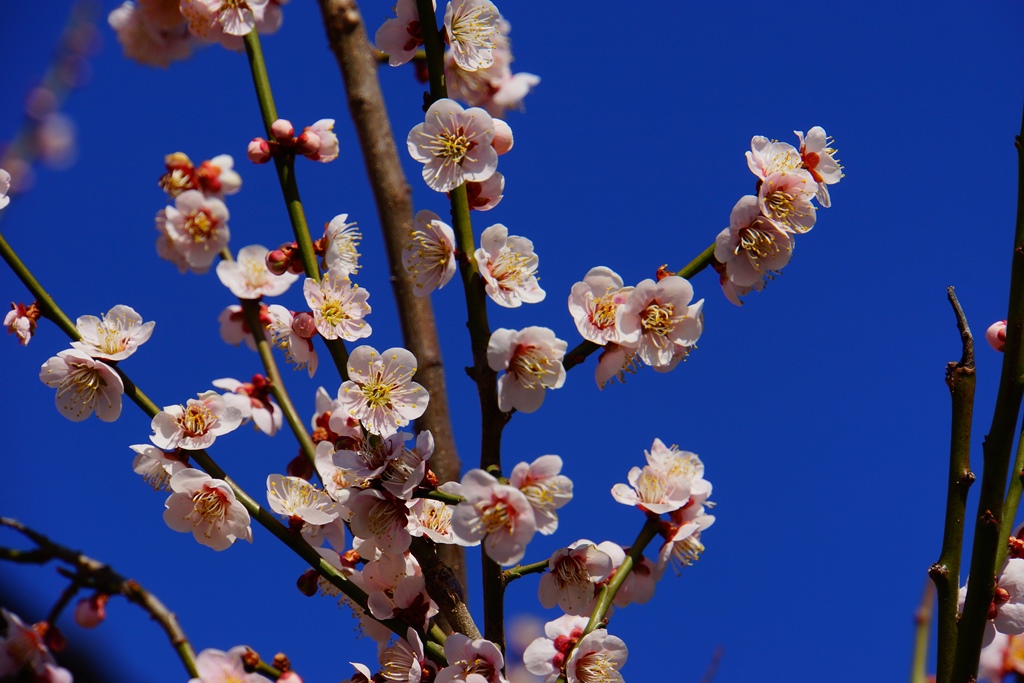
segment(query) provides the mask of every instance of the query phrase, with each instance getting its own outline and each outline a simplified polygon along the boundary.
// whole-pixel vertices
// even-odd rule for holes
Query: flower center
[[[325,302],[320,309],[321,315],[325,322],[333,326],[341,323],[342,321],[351,319],[345,309],[339,301],[333,300]]]
[[[484,659],[477,658],[472,661],[462,660],[456,664],[462,667],[466,678],[470,675],[475,674],[484,677],[488,682],[494,679],[496,672],[494,665]]]
[[[507,504],[500,501],[492,505],[482,512],[481,520],[487,533],[491,533],[499,529],[512,527],[512,520],[511,511]]]
[[[563,586],[568,585],[584,585],[590,581],[590,576],[584,560],[577,556],[570,554],[559,561],[554,572],[556,578]]]
[[[659,503],[663,501],[666,493],[666,481],[654,471],[645,467],[638,478],[636,485],[636,489],[642,501],[650,503]]]
[[[178,418],[177,423],[187,437],[191,437],[198,436],[206,433],[216,418],[211,411],[205,404],[199,403],[188,405],[182,415]]]
[[[85,409],[94,404],[96,400],[96,394],[102,390],[106,383],[99,371],[84,365],[69,365],[69,371],[58,387],[57,398],[62,397],[70,392],[74,394],[75,402]]]
[[[591,652],[581,658],[577,664],[576,671],[576,677],[582,683],[609,683],[620,679],[616,671],[614,659],[604,652]]]
[[[451,24],[453,40],[463,45],[486,49],[493,49],[496,45],[495,37],[498,33],[498,29],[492,9],[486,5],[475,5],[470,10],[453,17]]]
[[[377,378],[373,378],[362,386],[362,392],[365,399],[371,408],[391,408],[391,386]]]
[[[594,298],[591,304],[591,308],[589,316],[590,322],[596,327],[600,329],[605,329],[613,326],[615,322],[615,314],[620,304],[615,301],[614,295],[609,294],[604,296]]]
[[[678,566],[676,570],[678,574],[678,567],[689,566],[699,559],[701,553],[705,550],[705,546],[699,541],[699,532],[695,532],[694,534],[680,541],[674,541],[671,556]]]
[[[191,237],[194,243],[200,243],[208,241],[214,236],[218,223],[217,219],[209,214],[203,209],[199,209],[186,215],[184,224],[185,230]]]
[[[772,216],[781,222],[788,225],[795,223],[808,214],[803,202],[800,202],[798,197],[781,190],[777,190],[768,194],[765,198],[765,204]]]
[[[778,254],[781,250],[773,235],[758,228],[752,226],[741,229],[739,242],[734,253],[738,256],[741,250],[746,251],[754,263],[755,268],[759,270],[759,266],[756,262],[757,259],[765,259],[773,257]]]
[[[461,164],[466,157],[473,145],[460,126],[455,132],[445,131],[437,136],[434,151],[435,156],[443,158],[448,162],[457,164]]]
[[[224,522],[229,505],[225,493],[216,488],[203,485],[203,489],[193,494],[192,499],[194,508],[187,518],[191,518],[195,527],[204,522],[208,524],[204,535],[209,538],[214,527]]]
[[[660,336],[666,336],[675,328],[674,311],[674,305],[670,303],[666,304],[653,303],[645,309],[641,319],[641,324],[646,334],[650,332]]]
[[[527,388],[553,385],[558,376],[553,362],[535,346],[521,346],[517,348],[510,365],[509,369],[516,377],[520,384]]]
[[[401,508],[385,499],[372,506],[368,514],[368,525],[370,530],[375,536],[384,537],[390,537],[397,526],[405,526],[406,516],[404,504]]]
[[[506,247],[490,265],[489,269],[493,277],[497,280],[500,287],[507,290],[521,288],[528,282],[532,273],[531,263],[532,259],[527,256]]]

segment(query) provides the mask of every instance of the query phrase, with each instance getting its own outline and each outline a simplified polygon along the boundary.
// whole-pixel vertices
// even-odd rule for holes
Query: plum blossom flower
[[[466,683],[508,683],[502,675],[504,659],[499,648],[493,643],[484,639],[471,639],[462,633],[452,633],[444,643],[445,658],[450,663],[436,674],[435,683],[452,683],[457,680]]]
[[[99,419],[106,422],[113,422],[120,416],[124,386],[119,375],[109,366],[77,349],[68,349],[49,359],[41,366],[40,380],[49,387],[58,389],[55,400],[58,409],[62,415],[75,422],[84,420],[95,412]]]
[[[1024,559],[1012,558],[1006,562],[998,579],[982,643],[986,645],[994,639],[996,632],[1014,635],[1024,634]],[[959,590],[959,609],[962,611],[967,591],[966,585]]]
[[[620,324],[624,305],[634,288],[624,286],[621,277],[609,268],[599,266],[590,269],[582,282],[573,285],[568,302],[569,310],[581,335],[586,339],[602,346],[608,343],[620,343],[623,339]]]
[[[309,126],[304,128],[303,132],[297,139],[298,150],[310,160],[326,163],[335,160],[339,153],[339,141],[333,130],[335,119],[321,119]]]
[[[390,18],[377,30],[374,39],[377,49],[387,55],[391,66],[400,66],[411,60],[419,47],[423,45],[423,36],[415,0],[398,0],[395,6],[396,18]],[[436,11],[436,0],[432,0],[432,5]]]
[[[260,245],[251,245],[240,249],[236,260],[223,260],[217,264],[216,272],[221,282],[236,296],[241,299],[258,299],[263,296],[280,296],[300,277],[288,271],[278,276],[269,271],[266,264],[267,248]]]
[[[672,562],[678,575],[682,567],[690,566],[699,559],[706,547],[700,541],[702,532],[714,523],[715,517],[705,513],[704,501],[708,495],[692,497],[686,506],[670,513],[670,521],[664,524],[662,531],[665,541],[659,552],[657,570],[662,571]]]
[[[626,505],[637,506],[647,511],[657,514],[679,509],[686,504],[690,496],[690,484],[685,478],[676,477],[650,464],[643,468],[633,467],[628,474],[629,485],[619,483],[612,487],[612,495],[616,501]]]
[[[373,557],[374,549],[390,555],[400,554],[409,549],[416,519],[410,512],[411,503],[399,499],[388,493],[372,489],[363,489],[354,493],[346,500],[345,505],[351,512],[350,527],[354,536],[363,541],[358,548],[361,555]]]
[[[108,15],[108,23],[114,31],[126,57],[142,64],[167,68],[171,62],[185,59],[190,56],[195,42],[187,29],[187,25],[178,12],[179,21],[175,24],[162,24],[158,21],[154,21],[144,6],[152,3],[137,3],[125,1]]]
[[[191,269],[196,274],[206,273],[219,252],[227,246],[230,236],[228,225],[229,213],[224,203],[218,199],[205,196],[197,190],[188,190],[175,197],[175,207],[168,206],[156,215],[156,226],[162,237],[158,241],[158,254],[178,266],[181,272]]]
[[[327,525],[337,519],[339,515],[338,504],[323,491],[318,489],[307,481],[300,478],[272,474],[267,477],[267,497],[270,507],[278,514],[299,519],[313,526]]]
[[[543,607],[550,609],[557,604],[566,614],[583,615],[587,613],[595,595],[595,584],[608,578],[612,571],[612,559],[588,540],[580,540],[563,549],[558,550],[549,558],[548,567],[549,571],[541,577],[538,587],[538,596]]]
[[[9,203],[10,199],[7,195],[11,186],[11,175],[4,169],[0,168],[0,209],[5,208]]]
[[[226,652],[214,649],[206,649],[199,653],[195,661],[196,669],[200,677],[190,679],[189,683],[266,683],[269,679],[257,673],[246,673],[242,657],[249,648],[242,646],[237,646]]]
[[[493,116],[503,116],[508,109],[518,109],[522,107],[522,99],[541,81],[538,76],[528,73],[513,73],[511,69],[512,56],[506,35],[509,29],[508,23],[504,21],[499,23],[502,33],[496,41],[496,46],[492,52],[493,61],[492,66],[474,71],[467,71],[457,66],[452,51],[445,54],[445,74],[450,96],[463,101],[472,106],[482,107]]]
[[[467,182],[467,197],[470,209],[480,211],[487,211],[498,205],[502,199],[505,184],[503,174],[496,172],[487,179],[481,182]]]
[[[273,436],[282,426],[283,412],[270,397],[271,384],[263,375],[255,374],[250,382],[244,383],[232,378],[224,378],[212,381],[213,386],[230,392],[223,395],[226,404],[239,410],[242,416],[243,423],[252,421],[258,429],[269,436]]]
[[[165,502],[164,522],[173,530],[180,532],[191,532],[198,542],[218,551],[228,548],[239,538],[252,542],[249,512],[236,499],[230,485],[192,467],[180,471],[170,478],[170,488],[172,493]]]
[[[109,595],[102,593],[94,593],[93,595],[79,600],[76,604],[74,612],[74,619],[77,625],[83,628],[89,629],[94,628],[104,621],[106,616],[105,607],[109,599]]]
[[[444,21],[446,35],[451,48],[452,55],[458,67],[466,71],[473,71],[491,66],[493,62],[492,52],[497,45],[500,28],[501,15],[496,7],[488,0],[454,0],[447,5]]]
[[[624,342],[630,345],[636,344],[637,353],[642,360],[656,369],[667,368],[677,363],[679,354],[685,355],[696,343],[700,336],[703,326],[701,312],[703,305],[703,299],[692,305],[693,289],[686,279],[676,276],[668,276],[658,282],[648,279],[641,281],[630,295],[624,306],[620,323]]]
[[[838,183],[843,176],[842,168],[835,156],[837,151],[831,147],[831,140],[822,127],[816,126],[808,130],[806,139],[802,131],[794,131],[800,141],[800,148],[799,152],[803,165],[818,185],[816,197],[823,208],[830,208],[830,198],[827,185]]]
[[[512,308],[518,307],[523,303],[536,303],[542,301],[546,294],[537,281],[536,272],[538,264],[538,258],[533,250],[533,242],[526,238],[517,236],[509,236],[507,228],[501,224],[495,224],[484,230],[481,236],[481,247],[476,250],[475,257],[482,276],[486,284],[485,289],[490,298],[503,307]]]
[[[367,430],[382,437],[387,437],[397,432],[398,428],[419,417],[425,412],[430,398],[424,388],[411,380],[417,371],[416,359],[408,350],[398,347],[390,348],[379,354],[374,348],[365,345],[355,348],[349,357],[348,366],[349,380],[344,382],[339,389],[338,398],[345,413],[361,421]]]
[[[324,259],[327,269],[343,273],[349,277],[357,273],[359,269],[358,259],[360,255],[357,248],[362,239],[362,235],[355,222],[348,224],[348,214],[338,214],[325,226],[325,248]]]
[[[371,308],[366,302],[369,296],[368,291],[353,284],[342,271],[329,270],[319,283],[311,278],[306,278],[303,291],[307,303],[312,310],[317,330],[327,339],[342,339],[352,341],[370,336],[372,330],[369,324],[362,319],[371,312]]]
[[[466,546],[471,546],[480,543],[463,539],[455,533],[452,524],[452,516],[455,508],[439,501],[423,498],[415,498],[411,509],[418,522],[417,530],[420,535],[426,536],[437,543],[454,544]],[[461,495],[461,484],[457,482],[449,482],[438,488],[443,492]]]
[[[751,150],[745,153],[749,169],[762,181],[772,174],[796,171],[801,168],[803,164],[800,154],[796,148],[789,144],[769,139],[763,136],[754,136],[751,141]]]
[[[6,624],[6,634],[0,641],[0,677],[4,680],[23,680],[16,674],[30,672],[35,681],[42,683],[72,683],[72,676],[67,670],[57,666],[54,658],[46,644],[46,635],[50,628],[48,622],[41,622],[29,627],[16,615],[0,606],[0,616]]]
[[[759,206],[762,213],[785,230],[795,233],[803,234],[812,229],[816,220],[816,210],[810,199],[815,197],[818,187],[809,172],[802,170],[779,172],[767,176],[761,184],[758,191]]]
[[[37,321],[41,316],[41,312],[36,303],[32,303],[27,306],[21,303],[11,303],[11,309],[6,315],[3,322],[9,334],[16,334],[20,344],[26,346],[34,334],[37,325]]]
[[[544,535],[550,535],[557,530],[558,520],[555,510],[560,509],[572,499],[573,491],[573,483],[567,476],[560,474],[563,459],[556,455],[543,455],[529,464],[522,462],[515,466],[509,476],[509,485],[519,489],[527,498],[533,508],[538,532]]]
[[[527,545],[536,531],[536,522],[530,502],[520,490],[511,486],[499,484],[497,479],[483,470],[473,468],[462,477],[462,494],[465,500],[457,505],[452,517],[452,527],[456,535],[464,541],[471,543],[483,540],[485,553],[494,561],[504,566],[512,565],[521,560]]]
[[[109,310],[101,319],[94,316],[80,316],[76,322],[76,328],[81,336],[81,341],[72,342],[72,346],[94,358],[116,361],[122,360],[132,355],[140,345],[146,342],[151,335],[155,322],[142,323],[142,317],[131,307],[124,305],[117,305]]]
[[[221,198],[225,195],[235,194],[240,190],[242,182],[239,174],[233,170],[233,157],[227,154],[219,155],[196,166],[187,155],[181,152],[176,152],[165,156],[166,173],[160,178],[158,185],[173,199],[186,190],[198,190],[207,196]]]
[[[416,214],[414,228],[410,235],[411,239],[403,249],[403,264],[407,272],[415,279],[414,292],[416,296],[426,296],[436,289],[441,289],[452,279],[458,267],[454,255],[456,249],[454,232],[451,227],[442,221],[437,214],[427,210],[421,210]]]
[[[620,639],[607,633],[606,629],[597,629],[582,638],[566,665],[565,671],[567,683],[622,683],[623,679],[619,671],[626,662],[629,653],[624,642]]]
[[[643,366],[639,358],[635,346],[625,346],[612,343],[608,343],[600,354],[595,372],[595,380],[599,389],[603,390],[607,383],[617,381],[624,384],[626,373],[635,374],[638,368]]]
[[[384,680],[408,683],[420,683],[425,677],[424,667],[428,669],[432,675],[435,666],[426,659],[421,639],[413,628],[408,628],[407,638],[398,638],[393,645],[387,648],[380,654],[381,670],[381,676]],[[372,595],[380,595],[379,592]]]
[[[523,654],[523,661],[527,670],[536,675],[545,677],[545,683],[554,683],[564,668],[566,662],[581,638],[589,617],[566,614],[556,619],[546,623],[544,629],[545,637],[536,638],[526,649]]]
[[[495,172],[497,164],[497,154],[492,145],[493,135],[493,120],[487,112],[478,108],[465,109],[452,99],[439,99],[427,110],[424,123],[416,125],[407,136],[407,148],[413,159],[424,164],[422,175],[429,187],[439,192],[447,192],[460,186],[468,181],[484,181]]]
[[[229,49],[241,49],[243,36],[255,28],[267,32],[273,32],[280,25],[280,16],[268,20],[269,15],[268,10],[270,0],[181,0],[180,5],[181,14],[188,20],[189,31],[195,35],[212,42],[217,42]]]
[[[153,418],[151,425],[154,432],[150,438],[155,445],[164,450],[171,450],[178,448],[189,450],[198,450],[207,448],[214,443],[216,437],[231,432],[241,424],[242,414],[237,408],[228,406],[223,397],[212,390],[198,394],[198,399],[190,399],[185,406],[179,405],[167,406]]]
[[[1006,339],[1007,320],[994,322],[986,331],[985,338],[993,349],[1000,352],[1004,351]]]
[[[218,316],[219,330],[222,340],[229,344],[235,346],[244,341],[251,350],[256,351],[256,345],[240,305],[234,304],[226,307]],[[269,320],[266,304],[260,304],[260,312],[261,320]]]
[[[505,370],[505,374],[497,378],[498,408],[505,413],[515,409],[531,414],[543,404],[546,389],[558,389],[564,384],[566,373],[562,362],[568,343],[556,338],[553,331],[543,327],[531,326],[518,331],[503,328],[493,331],[489,341],[487,355],[489,368],[496,371]]]
[[[137,454],[132,463],[133,471],[143,477],[144,481],[156,490],[169,490],[169,481],[173,475],[187,467],[183,459],[173,454],[167,453],[149,444],[129,446]]]
[[[720,233],[716,240],[715,259],[725,265],[727,278],[740,287],[751,287],[778,272],[789,262],[794,246],[792,235],[761,213],[757,197],[748,195],[741,198],[732,209],[729,226]]]
[[[310,339],[297,334],[293,328],[295,317],[290,311],[282,306],[274,304],[266,308],[269,321],[266,326],[274,344],[285,352],[287,362],[296,366],[296,369],[307,368],[309,377],[313,377],[318,365],[318,357]]]

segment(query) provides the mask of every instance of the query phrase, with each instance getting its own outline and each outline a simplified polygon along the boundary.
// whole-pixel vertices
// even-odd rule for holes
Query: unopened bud
[[[313,465],[305,453],[301,452],[286,465],[286,474],[289,476],[302,478],[308,481],[313,477]]]
[[[308,128],[296,139],[296,151],[304,155],[316,154],[320,147],[321,141],[320,136]]]
[[[318,333],[313,315],[309,312],[300,312],[296,313],[292,321],[291,328],[295,334],[304,339],[311,339]]]
[[[290,141],[294,134],[294,127],[290,121],[283,119],[277,119],[271,126],[271,134],[279,141],[285,142]]]
[[[106,617],[105,606],[109,598],[107,594],[97,593],[90,597],[79,600],[75,607],[74,616],[75,621],[81,628],[93,628],[100,624]]]
[[[269,162],[272,157],[268,141],[262,138],[257,137],[250,142],[247,148],[247,155],[249,160],[256,164],[263,164]]]
[[[66,649],[67,645],[67,639],[60,630],[55,626],[46,624],[46,622],[40,622],[34,626],[38,634],[42,632],[46,644],[51,651],[59,653]]]
[[[1005,347],[1007,321],[1003,320],[992,324],[986,332],[986,340],[996,351],[1003,352]]]
[[[314,570],[310,569],[304,572],[299,578],[297,582],[297,587],[302,594],[308,597],[311,597],[317,594],[319,588],[318,581],[318,575]]]
[[[494,133],[492,145],[499,156],[504,154],[511,150],[514,144],[513,132],[506,122],[498,118],[494,118]]]
[[[288,272],[291,260],[289,254],[285,251],[281,249],[276,249],[268,253],[265,260],[268,270],[276,275],[282,275]]]

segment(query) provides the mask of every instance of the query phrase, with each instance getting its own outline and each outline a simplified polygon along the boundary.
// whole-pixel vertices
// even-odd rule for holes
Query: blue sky
[[[705,332],[689,360],[667,376],[647,370],[600,393],[592,380],[594,360],[575,370],[535,415],[516,415],[504,434],[505,465],[559,453],[577,489],[554,537],[537,537],[525,559],[533,562],[579,538],[630,543],[644,520],[609,495],[656,437],[701,455],[714,490],[716,523],[704,536],[707,554],[680,576],[666,575],[652,604],[617,611],[609,628],[631,648],[625,678],[698,681],[717,647],[724,648],[716,682],[826,677],[833,681],[892,680],[909,670],[913,612],[941,540],[950,406],[942,372],[961,349],[944,288],[954,284],[976,335],[1005,314],[1016,184],[1013,139],[1021,121],[1024,8],[1018,3],[826,3],[784,14],[761,3],[513,3],[498,4],[511,25],[516,68],[543,78],[522,112],[508,115],[517,146],[498,163],[506,179],[506,199],[490,213],[473,215],[475,232],[497,222],[535,242],[546,301],[514,310],[490,309],[492,328],[546,325],[573,346],[579,339],[565,305],[570,288],[594,265],[607,265],[635,284],[665,262],[678,269],[713,241],[737,199],[755,188],[743,156],[755,133],[793,142],[792,132],[820,124],[834,137],[847,175],[781,276],[739,309],[726,302],[711,271],[693,278],[697,296],[705,298]],[[291,240],[273,169],[244,161],[245,146],[262,128],[244,57],[211,47],[164,71],[126,61],[104,22],[88,85],[72,93],[65,110],[78,127],[78,162],[68,170],[38,169],[36,186],[5,209],[0,229],[72,318],[126,303],[157,323],[152,340],[122,367],[160,406],[183,402],[221,377],[247,378],[259,368],[256,355],[221,343],[215,317],[233,298],[214,276],[182,275],[154,254],[153,215],[166,204],[157,184],[164,154],[181,150],[197,160],[233,153],[245,184],[229,200],[233,248]],[[0,514],[11,515],[139,580],[174,609],[197,649],[248,644],[267,655],[285,650],[307,682],[348,678],[348,660],[370,661],[372,646],[353,639],[354,620],[328,600],[303,598],[293,586],[304,566],[259,528],[254,541],[216,554],[162,523],[163,501],[132,474],[130,445],[148,441],[150,420],[129,405],[118,422],[72,424],[58,415],[37,368],[68,341],[45,322],[27,349],[1,338],[3,469]],[[279,113],[299,125],[333,116],[343,152],[332,165],[298,162],[298,180],[312,226],[345,212],[364,229],[362,285],[371,291],[373,346],[401,344],[369,190],[315,2],[293,0],[281,31],[263,42]],[[46,67],[70,1],[9,7],[0,28],[0,61],[6,65],[0,109],[0,140],[15,134],[25,95]],[[186,677],[158,630],[134,607],[115,601],[106,624],[88,634],[67,623],[67,636],[93,647],[126,679],[172,683]],[[469,362],[462,296],[455,283],[435,296],[461,456],[471,466],[478,437],[476,392],[460,369]],[[245,429],[217,443],[211,455],[254,495],[295,453],[294,439],[283,433],[271,440]],[[405,68],[380,74],[398,141],[421,119],[422,88]],[[38,620],[62,587],[52,569],[0,566],[0,580],[35,601]],[[979,344],[975,440],[978,452],[991,415],[1001,357]],[[339,387],[325,365],[312,383],[300,372],[285,377],[300,410],[309,415],[316,386]],[[512,586],[508,611],[541,614],[534,576]],[[426,188],[412,159],[406,165],[417,207],[446,213],[444,198]],[[10,273],[0,270],[0,300],[22,301],[26,292]],[[362,4],[371,29],[390,14],[389,2]],[[283,303],[299,308],[302,294],[294,287]]]

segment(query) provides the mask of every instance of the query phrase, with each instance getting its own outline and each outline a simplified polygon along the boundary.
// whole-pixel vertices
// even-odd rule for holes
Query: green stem
[[[80,341],[81,337],[74,323],[67,317],[20,259],[0,233],[0,255],[33,296],[43,316],[55,323],[62,331],[74,341]]]
[[[295,239],[306,276],[320,283],[321,276],[308,225],[295,177],[294,156],[274,156],[274,162]],[[257,31],[253,30],[244,37],[244,43],[259,105],[268,138],[272,137],[271,126],[278,117]],[[348,379],[347,364],[348,353],[342,339],[331,340],[323,339],[342,379]]]
[[[927,657],[934,593],[932,584],[926,582],[921,602],[914,618],[915,624],[915,636],[910,683],[927,683]]]
[[[951,681],[955,683],[965,683],[976,676],[984,631],[996,584],[996,557],[1001,547],[1006,545],[1008,538],[1001,533],[1004,515],[1003,508],[1014,433],[1024,390],[1024,344],[1021,339],[1024,335],[1024,152],[1021,148],[1021,138],[1024,134],[1024,116],[1022,116],[1021,133],[1016,142],[1018,157],[1018,193],[1016,225],[1012,253],[1006,341],[999,387],[991,427],[983,444],[984,462],[975,528],[967,595],[959,625],[956,654]]]
[[[525,565],[518,565],[503,572],[503,579],[506,584],[527,575],[535,573],[541,573],[547,570],[549,563],[548,559],[541,561]]]
[[[708,247],[689,263],[677,272],[676,275],[687,279],[691,278],[709,266],[714,259],[714,254],[717,243],[713,243]]]
[[[955,313],[962,340],[962,356],[959,363],[948,363],[946,371],[946,380],[952,400],[952,415],[949,468],[944,532],[939,560],[928,569],[937,591],[938,614],[937,635],[936,683],[949,683],[956,649],[960,566],[967,493],[975,478],[970,469],[970,445],[976,377],[972,335],[953,287],[948,287],[948,297]]]
[[[435,500],[450,505],[457,505],[466,499],[462,496],[445,493],[439,490],[426,491],[420,490],[413,491],[413,498],[425,498]]]
[[[239,299],[246,322],[250,329],[270,384],[270,390],[282,411],[285,419],[299,442],[301,449],[312,464],[315,460],[316,447],[297,412],[285,387],[277,366],[260,317],[260,304],[258,300]]]
[[[583,634],[588,634],[595,630],[603,621],[614,600],[615,596],[634,566],[641,561],[645,548],[658,533],[661,527],[661,520],[659,515],[648,513],[645,523],[622,563],[616,570],[610,581],[603,586],[598,596],[597,603]]]

